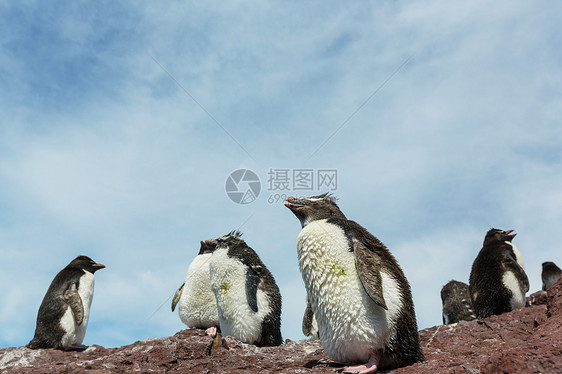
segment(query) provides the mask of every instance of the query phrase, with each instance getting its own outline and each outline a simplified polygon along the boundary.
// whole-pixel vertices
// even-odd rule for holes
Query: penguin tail
[[[25,347],[26,347],[30,349],[40,349],[53,348],[53,346],[49,344],[45,341],[34,337]]]
[[[26,348],[33,349],[38,349],[40,348],[34,340],[32,340],[26,345],[25,346]]]

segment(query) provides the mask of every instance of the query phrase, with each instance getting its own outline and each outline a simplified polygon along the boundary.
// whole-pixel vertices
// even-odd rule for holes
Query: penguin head
[[[494,228],[491,228],[487,233],[484,240],[484,246],[491,243],[499,241],[504,242],[506,241],[511,242],[512,240],[516,235],[516,233],[511,233],[515,230],[508,230],[506,231]]]
[[[441,298],[443,303],[451,297],[454,291],[455,284],[453,283],[456,281],[451,281],[442,287],[441,292]]]
[[[208,239],[204,241],[199,242],[201,243],[200,250],[198,254],[199,255],[213,253],[216,248],[217,241],[213,239]]]
[[[244,240],[241,239],[242,233],[239,231],[231,231],[231,232],[213,241],[214,243],[215,249],[226,248],[231,248],[237,246],[244,245],[242,246],[247,246]]]
[[[542,268],[543,272],[546,271],[560,271],[560,268],[553,262],[543,262],[542,264]]]
[[[461,282],[454,280],[452,280],[442,287],[441,293],[441,297],[443,304],[447,300],[454,296],[456,294],[462,292],[463,287],[464,288],[468,288],[469,287],[465,284]]]
[[[291,210],[301,222],[302,227],[313,221],[317,220],[335,218],[341,218],[345,219],[345,217],[337,205],[334,197],[326,193],[324,194],[300,199],[292,197],[287,198],[285,206]]]
[[[91,273],[93,273],[98,270],[106,267],[105,266],[105,265],[98,263],[97,263],[87,256],[82,255],[77,257],[66,267],[69,268],[76,268],[87,271]]]
[[[441,290],[441,295],[442,303],[445,303],[445,299],[446,300],[450,297],[451,289],[451,288],[446,286],[448,286],[448,284],[444,286],[443,286]]]

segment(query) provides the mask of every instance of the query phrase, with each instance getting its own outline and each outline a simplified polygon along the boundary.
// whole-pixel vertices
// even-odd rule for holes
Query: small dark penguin
[[[485,237],[483,245],[472,266],[469,282],[470,293],[475,313],[478,318],[483,318],[504,313],[525,306],[525,294],[529,289],[529,282],[525,272],[523,259],[519,251],[512,241],[516,234],[512,234],[513,230],[505,231],[493,228],[488,231]]]
[[[261,346],[274,346],[282,344],[282,338],[280,329],[281,321],[281,295],[278,287],[272,275],[260,259],[255,251],[251,248],[240,237],[242,233],[232,232],[216,240],[216,247],[210,261],[210,283],[217,302],[220,329],[223,336],[232,336],[245,343]]]
[[[447,325],[457,323],[462,320],[469,321],[476,318],[473,308],[468,285],[462,282],[452,280],[442,287],[441,293],[441,297],[443,305],[443,311],[442,315],[443,319],[443,324]]]
[[[541,276],[543,285],[542,286],[542,290],[546,291],[560,278],[562,271],[555,263],[551,262],[544,262],[542,265],[542,271]]]
[[[219,327],[216,299],[210,285],[210,272],[209,265],[212,254],[215,249],[215,240],[201,241],[200,250],[198,254],[189,266],[186,278],[184,282],[176,292],[172,302],[172,310],[173,312],[179,301],[178,313],[183,323],[192,328],[206,329],[212,327]]]
[[[96,263],[87,256],[79,256],[57,274],[49,287],[39,308],[34,338],[28,343],[27,347],[32,349],[45,348],[54,348],[67,350],[80,349],[87,348],[81,344],[84,339],[89,318],[91,304],[93,296],[95,279],[94,273],[98,270],[106,267],[102,264]]]
[[[420,348],[415,313],[409,284],[400,267],[388,249],[376,238],[356,222],[348,220],[340,210],[331,196],[324,194],[307,198],[287,198],[286,205],[301,222],[302,230],[297,239],[297,250],[299,265],[313,313],[317,321],[319,337],[326,353],[335,361],[362,364],[346,368],[345,372],[371,373],[378,369],[399,367],[423,361],[424,357]]]

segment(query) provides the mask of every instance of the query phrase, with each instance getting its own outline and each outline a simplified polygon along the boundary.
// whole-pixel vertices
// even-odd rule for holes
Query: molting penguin
[[[261,346],[274,346],[282,344],[282,338],[280,329],[281,319],[281,295],[273,277],[254,250],[249,247],[240,237],[242,233],[232,232],[216,240],[216,248],[210,260],[210,284],[216,298],[221,334],[225,336],[232,336],[245,343]]]
[[[469,321],[476,318],[473,308],[468,285],[462,282],[451,280],[441,289],[441,297],[443,305],[443,310],[442,314],[443,318],[443,324],[447,325],[456,323],[462,320]]]
[[[562,271],[555,263],[551,262],[544,262],[542,265],[542,271],[541,276],[543,285],[542,290],[546,291],[561,277]]]
[[[413,303],[409,284],[400,267],[388,249],[377,239],[357,223],[346,219],[331,196],[324,194],[307,198],[288,198],[285,205],[294,213],[301,222],[302,230],[297,239],[297,249],[299,265],[312,309],[317,320],[320,340],[326,353],[336,361],[363,364],[346,368],[346,372],[370,373],[380,368],[392,368],[411,364],[425,360],[420,347]]]
[[[84,349],[87,347],[80,344],[84,339],[89,318],[91,304],[93,296],[95,279],[94,272],[106,267],[102,264],[96,263],[87,256],[79,256],[57,274],[48,289],[39,308],[35,333],[33,338],[26,346],[31,349],[46,348],[53,348],[69,350],[76,349]]]
[[[504,313],[525,306],[525,294],[529,289],[529,284],[527,276],[524,270],[524,263],[521,254],[512,241],[516,234],[511,234],[513,230],[505,231],[493,228],[487,232],[482,247],[472,266],[469,282],[469,288],[474,309],[478,318],[483,318]]]
[[[179,301],[178,313],[183,323],[192,328],[196,328],[205,329],[219,326],[217,306],[216,300],[210,285],[210,275],[209,264],[212,254],[215,249],[215,240],[201,241],[201,246],[198,254],[189,266],[185,281],[175,293],[172,303],[172,310],[173,312]]]

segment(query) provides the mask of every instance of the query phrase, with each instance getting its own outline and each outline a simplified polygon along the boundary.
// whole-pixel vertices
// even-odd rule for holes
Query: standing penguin
[[[469,280],[469,288],[474,309],[478,318],[483,318],[504,313],[525,306],[525,294],[529,289],[529,283],[524,268],[522,255],[512,241],[516,234],[511,234],[513,230],[505,231],[493,228],[486,233],[483,246],[473,264]]]
[[[185,281],[175,293],[172,303],[172,310],[173,312],[179,301],[178,313],[182,322],[192,328],[196,328],[205,329],[219,326],[217,306],[216,300],[210,285],[210,275],[209,264],[212,254],[215,249],[215,240],[201,241],[200,250],[198,254],[189,266]]]
[[[442,314],[443,320],[443,324],[447,325],[456,323],[462,320],[469,321],[476,318],[473,308],[469,290],[469,286],[465,283],[453,280],[452,280],[442,287],[441,293],[441,297],[443,305],[443,310]]]
[[[542,290],[546,291],[561,277],[562,271],[554,262],[544,262],[542,265],[542,271],[541,276],[543,285]]]
[[[238,232],[232,232],[216,240],[216,248],[210,260],[210,284],[215,296],[218,308],[218,317],[222,336],[232,336],[245,343],[261,346],[274,346],[282,344],[282,338],[280,329],[281,319],[281,295],[278,287],[272,275],[260,259],[255,251],[248,246],[240,237],[242,234]]]
[[[302,230],[297,239],[297,249],[299,265],[312,309],[317,320],[320,340],[326,353],[336,361],[363,364],[346,368],[345,372],[371,373],[380,368],[393,368],[423,361],[424,357],[420,348],[415,313],[409,284],[396,260],[382,243],[356,222],[348,220],[340,210],[331,196],[325,194],[307,198],[288,198],[285,204],[301,222]]]
[[[35,333],[33,338],[26,346],[31,349],[46,348],[54,348],[67,350],[84,349],[87,347],[81,344],[84,339],[89,318],[91,304],[93,296],[95,279],[94,273],[98,270],[106,267],[102,264],[96,263],[87,256],[79,256],[57,274],[48,289],[39,308]]]

